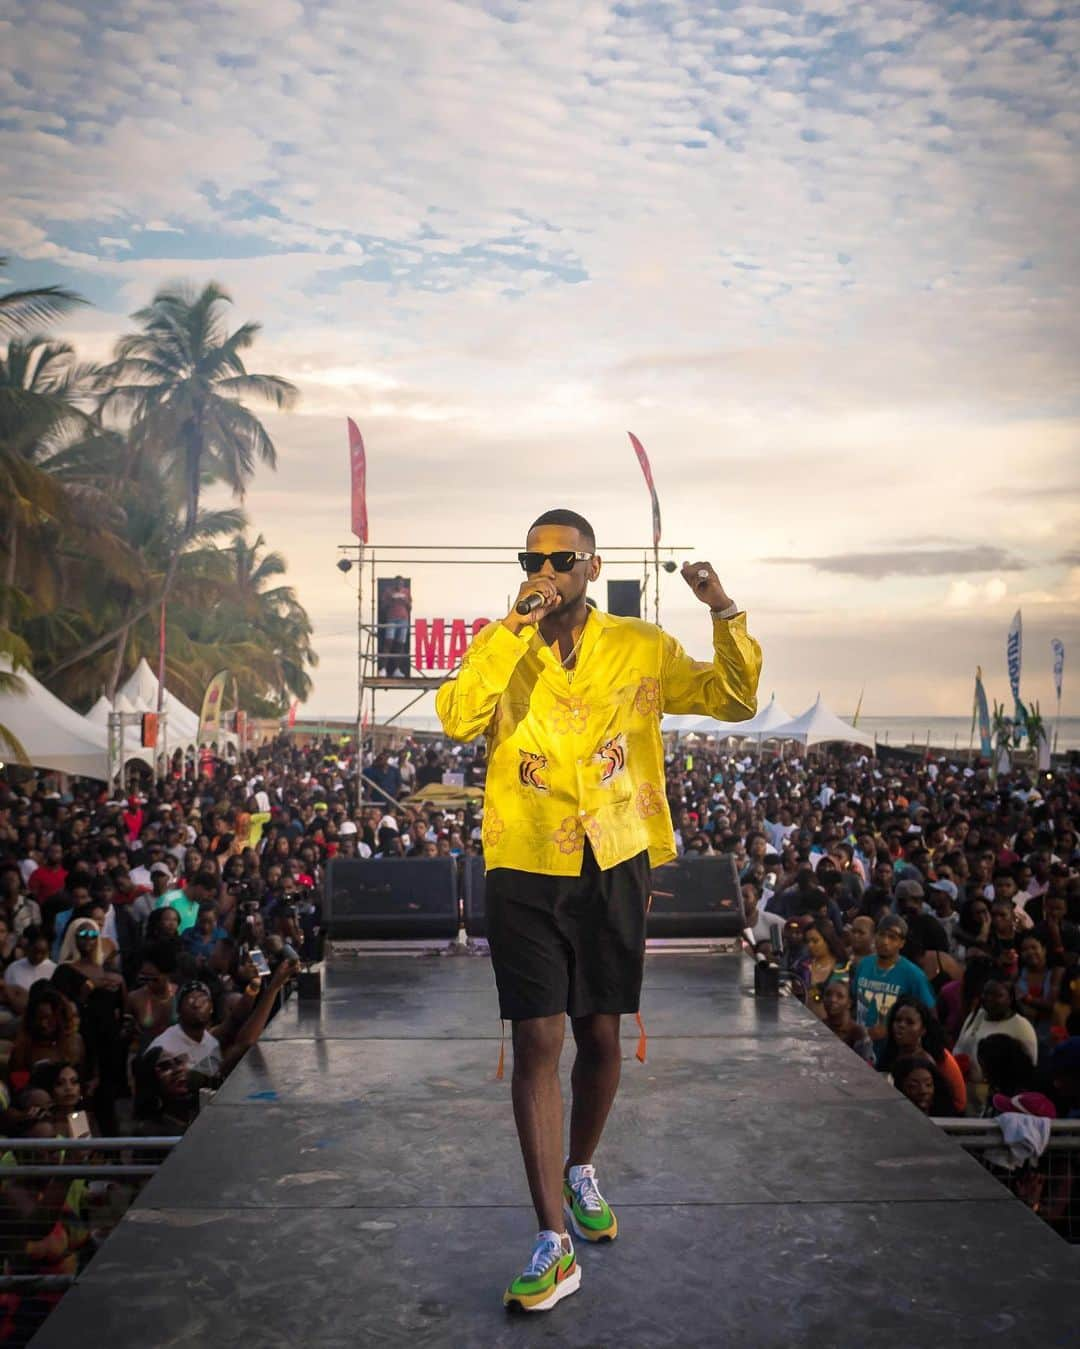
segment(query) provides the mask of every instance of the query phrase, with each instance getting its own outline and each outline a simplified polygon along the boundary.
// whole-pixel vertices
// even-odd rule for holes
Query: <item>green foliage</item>
[[[0,332],[10,337],[0,354],[0,652],[37,673],[64,700],[89,706],[103,690],[110,695],[144,655],[156,668],[161,605],[166,603],[167,685],[197,708],[210,675],[225,667],[237,675],[242,705],[255,714],[279,712],[310,693],[311,623],[291,587],[281,582],[287,567],[282,555],[267,551],[262,534],[249,542],[245,515],[237,508],[209,510],[202,505],[206,489],[221,483],[240,499],[257,468],[276,466],[276,447],[248,403],[254,399],[284,409],[296,401],[296,388],[277,376],[247,372],[242,354],[254,343],[260,326],[247,322],[230,334],[226,320],[229,296],[212,283],[200,291],[166,287],[133,316],[139,328],[119,340],[111,364],[97,368],[80,364],[71,345],[28,331],[84,301],[59,287],[0,294]]]

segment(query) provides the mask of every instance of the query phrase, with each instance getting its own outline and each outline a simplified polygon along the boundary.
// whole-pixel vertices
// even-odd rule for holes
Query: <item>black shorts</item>
[[[487,872],[485,894],[487,935],[498,988],[501,1018],[514,1021],[565,1013],[575,1018],[596,1013],[636,1013],[639,1007],[644,962],[646,919],[650,874],[647,850],[603,872],[586,840],[581,876],[552,876],[508,868],[493,868]]]

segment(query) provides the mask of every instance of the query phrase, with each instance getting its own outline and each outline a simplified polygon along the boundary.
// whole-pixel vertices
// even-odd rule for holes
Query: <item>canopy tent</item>
[[[163,708],[167,714],[167,736],[169,744],[174,748],[178,746],[194,746],[198,743],[199,717],[166,689],[163,700]],[[132,703],[132,710],[156,712],[158,703],[158,681],[145,658],[142,658],[135,670],[118,692]]]
[[[792,721],[791,714],[786,711],[773,693],[768,704],[751,719],[741,722],[722,722],[712,718],[693,715],[674,715],[663,718],[662,731],[675,731],[681,735],[713,736],[757,739],[759,742],[774,737],[776,727]]]
[[[799,716],[771,729],[769,735],[775,738],[795,740],[807,747],[817,744],[837,741],[862,745],[874,751],[876,743],[873,735],[852,726],[835,715],[823,702],[820,693],[812,706]]]
[[[109,715],[114,711],[121,713],[134,713],[136,709],[123,694],[118,694],[114,704],[110,703],[107,697],[103,693],[87,714],[88,720],[107,729]]]
[[[25,751],[31,765],[40,769],[55,771],[106,781],[108,776],[107,731],[91,722],[52,694],[28,672],[20,670],[17,675],[22,687],[20,691],[0,691],[0,723],[16,737]],[[12,663],[5,657],[0,657],[0,669],[10,673]]]
[[[706,734],[724,737],[753,738],[761,741],[775,737],[777,727],[788,724],[793,718],[778,702],[774,692],[765,707],[761,708],[753,718],[742,722],[724,722],[709,720],[699,728]]]

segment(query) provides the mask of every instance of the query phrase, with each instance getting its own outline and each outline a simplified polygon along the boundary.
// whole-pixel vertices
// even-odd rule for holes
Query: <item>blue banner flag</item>
[[[1018,743],[1026,727],[1026,712],[1020,698],[1020,682],[1022,659],[1022,626],[1021,611],[1017,610],[1013,618],[1008,632],[1006,653],[1009,681],[1015,704],[1014,723],[1014,743]]]

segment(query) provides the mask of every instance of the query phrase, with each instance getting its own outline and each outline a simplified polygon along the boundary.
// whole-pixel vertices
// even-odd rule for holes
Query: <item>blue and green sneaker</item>
[[[569,1176],[564,1182],[564,1212],[569,1229],[582,1239],[592,1242],[614,1241],[618,1232],[617,1219],[597,1188],[595,1168],[591,1165],[570,1166]]]
[[[565,1297],[577,1291],[581,1282],[581,1272],[571,1243],[570,1251],[564,1251],[559,1233],[547,1230],[540,1232],[531,1260],[524,1270],[510,1285],[504,1295],[504,1306],[509,1309],[533,1312],[549,1310]]]

